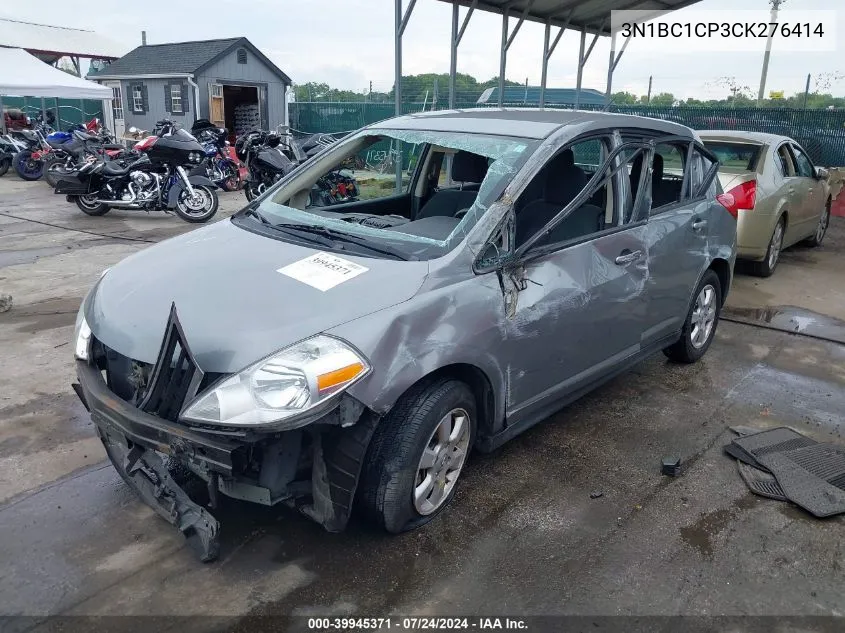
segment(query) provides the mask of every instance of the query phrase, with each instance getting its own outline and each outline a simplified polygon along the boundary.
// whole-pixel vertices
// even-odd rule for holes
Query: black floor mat
[[[755,434],[739,437],[733,440],[730,454],[747,463],[752,459],[773,475],[780,490],[773,487],[769,479],[751,471],[740,471],[749,488],[765,496],[781,494],[817,517],[825,517],[845,512],[845,448],[830,443],[818,443],[788,428],[782,427]]]
[[[772,499],[782,501],[789,501],[774,476],[767,472],[754,467],[737,460],[738,469],[743,480],[752,492],[758,495]]]
[[[726,454],[736,459],[740,462],[748,465],[754,468],[768,473],[768,469],[764,467],[749,453],[732,442],[733,443],[728,444],[723,447]]]

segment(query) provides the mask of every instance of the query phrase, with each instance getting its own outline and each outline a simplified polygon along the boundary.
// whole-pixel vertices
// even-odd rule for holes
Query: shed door
[[[215,125],[219,127],[225,127],[225,115],[223,89],[222,84],[209,83],[209,120]]]

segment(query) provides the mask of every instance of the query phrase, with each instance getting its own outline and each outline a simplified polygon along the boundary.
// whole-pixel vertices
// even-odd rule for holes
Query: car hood
[[[155,363],[162,342],[171,307],[174,303],[189,347],[203,372],[233,373],[288,345],[360,317],[406,301],[418,291],[428,272],[428,262],[370,258],[335,252],[329,254],[358,264],[367,270],[324,291],[277,270],[321,252],[320,247],[310,248],[252,233],[224,220],[150,247],[127,258],[109,270],[86,303],[85,317],[95,337],[122,355],[147,363]]]

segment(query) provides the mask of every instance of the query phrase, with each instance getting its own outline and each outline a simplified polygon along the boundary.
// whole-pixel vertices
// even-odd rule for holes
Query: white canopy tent
[[[0,111],[2,111],[2,96],[53,97],[75,99],[96,99],[109,100],[113,96],[110,88],[74,76],[48,65],[22,49],[0,47]],[[4,117],[0,126],[5,124]]]

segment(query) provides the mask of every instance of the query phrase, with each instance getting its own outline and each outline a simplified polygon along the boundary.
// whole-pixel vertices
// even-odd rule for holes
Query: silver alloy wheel
[[[824,209],[819,221],[815,237],[815,241],[819,243],[823,240],[825,234],[828,227],[830,215],[830,208],[826,205],[825,209]]]
[[[716,321],[717,307],[716,290],[712,285],[708,284],[702,288],[696,299],[695,305],[691,317],[690,341],[694,348],[701,349],[707,342],[712,332]]]
[[[414,507],[420,515],[430,515],[442,506],[452,491],[464,464],[469,451],[470,431],[470,419],[467,411],[457,407],[445,415],[440,421],[429,438],[418,465],[413,494]]]
[[[784,229],[783,226],[783,221],[777,223],[777,225],[773,234],[771,242],[769,247],[768,266],[770,270],[774,268],[778,260],[782,246]]]
[[[181,193],[177,203],[186,214],[199,216],[203,215],[212,208],[213,202],[210,192],[203,187],[194,187],[194,194],[192,197],[186,189]]]

